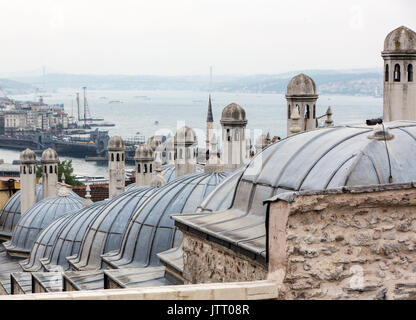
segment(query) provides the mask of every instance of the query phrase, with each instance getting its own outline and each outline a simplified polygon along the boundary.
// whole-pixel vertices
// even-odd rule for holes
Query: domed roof
[[[135,153],[135,157],[133,158],[137,161],[138,160],[145,160],[152,161],[154,157],[153,156],[153,151],[152,147],[149,144],[145,143],[147,144],[142,144],[137,147]]]
[[[30,149],[26,148],[28,149],[26,149],[20,153],[20,163],[36,163],[36,156],[35,152]]]
[[[287,87],[287,90],[286,95],[289,96],[304,96],[313,95],[313,96],[317,95],[316,86],[314,81],[308,76],[304,74],[299,74],[291,79]]]
[[[20,219],[21,215],[21,190],[19,190],[9,199],[0,211],[0,239],[5,240],[9,240],[16,225]],[[42,184],[36,184],[36,203],[43,199],[43,191]],[[77,196],[74,192],[70,191],[71,195]],[[61,187],[58,183],[58,188],[62,188]]]
[[[50,148],[47,149],[43,151],[41,159],[42,163],[55,163],[59,162],[58,154],[57,153],[54,149]]]
[[[14,230],[10,241],[4,244],[9,253],[25,254],[29,253],[34,242],[41,231],[53,221],[67,213],[81,208],[83,200],[81,197],[69,194],[65,196],[48,197],[38,202],[32,207],[21,217]]]
[[[194,130],[186,126],[182,127],[183,128],[178,129],[174,137],[174,144],[179,144],[192,145],[197,143],[197,138],[195,133]]]
[[[54,228],[48,228],[48,232],[53,233],[55,238],[51,249],[42,256],[39,260],[44,269],[51,271],[58,269],[69,270],[69,264],[66,257],[71,256],[78,253],[82,239],[89,224],[98,213],[108,200],[96,202],[73,213],[66,219],[61,220]]]
[[[120,136],[115,136],[111,137],[108,143],[108,150],[115,151],[121,151],[125,150],[125,144],[123,140]]]
[[[214,212],[228,209],[231,205],[232,201],[235,191],[237,185],[244,171],[244,167],[243,167],[233,172],[212,191],[204,200],[198,207],[196,212],[200,213],[205,212]]]
[[[119,249],[124,232],[133,214],[157,189],[150,187],[141,187],[125,192],[106,202],[92,215],[89,213],[83,213],[90,216],[88,225],[85,230],[79,251],[72,256],[67,258],[68,261],[72,267],[78,270],[89,270],[101,268],[101,255],[109,251]]]
[[[162,142],[160,138],[161,137],[153,136],[148,139],[147,143],[152,149],[154,152],[162,143]]]
[[[235,103],[232,103],[228,105],[223,109],[221,118],[220,122],[223,123],[239,123],[243,124],[247,123],[246,115],[245,111],[242,107]]]
[[[24,260],[20,262],[22,269],[27,272],[33,272],[40,271],[42,268],[40,261],[40,259],[48,255],[51,249],[55,242],[57,235],[61,230],[62,226],[64,226],[64,221],[68,221],[75,212],[70,212],[59,218],[55,220],[44,229],[39,235],[35,241],[31,249],[29,258]]]
[[[389,52],[402,52],[402,51],[406,52],[410,51],[411,52],[416,53],[416,33],[412,30],[406,27],[401,26],[388,34],[385,40],[384,45],[384,51]]]
[[[264,255],[266,234],[264,222],[266,214],[266,207],[262,202],[275,195],[291,191],[310,190],[323,190],[346,186],[359,186],[383,184],[389,184],[389,164],[384,141],[371,138],[374,128],[363,125],[350,125],[318,129],[290,136],[267,147],[261,153],[254,157],[245,170],[235,189],[235,194],[230,209],[216,214],[215,231],[209,225],[209,215],[192,220],[202,232],[218,234],[220,238],[252,252]],[[404,121],[397,121],[385,124],[393,138],[387,141],[387,145],[391,162],[391,170],[394,183],[416,181],[416,152],[416,122]],[[236,227],[230,227],[230,220],[233,220]]]
[[[203,173],[193,173],[195,174],[185,175],[162,187],[156,192],[137,210],[130,221],[123,238],[121,248],[117,251],[109,252],[103,256],[104,261],[116,268],[123,267],[146,267],[150,265],[159,265],[159,260],[155,254],[165,251],[180,244],[182,239],[182,234],[176,229],[170,216],[173,214],[194,213],[198,206],[214,188],[226,178],[227,174],[223,173],[215,173],[211,174]]]

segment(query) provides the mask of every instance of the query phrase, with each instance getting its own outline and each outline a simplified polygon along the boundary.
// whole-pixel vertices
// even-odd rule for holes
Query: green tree
[[[61,182],[62,173],[64,173],[65,177],[65,183],[69,185],[76,186],[82,185],[82,183],[75,179],[75,175],[73,173],[74,170],[72,164],[72,160],[63,160],[65,161],[60,161],[58,165],[58,181]],[[36,174],[38,178],[42,178],[42,166],[37,166],[37,170]]]

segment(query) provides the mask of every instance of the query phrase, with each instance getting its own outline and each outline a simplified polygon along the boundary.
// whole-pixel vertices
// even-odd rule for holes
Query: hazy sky
[[[348,0],[299,0],[295,1],[249,0],[79,0],[12,0],[0,0],[0,12],[2,73],[38,69],[45,65],[48,71],[90,74],[157,74],[161,75],[208,74],[210,65],[214,66],[214,74],[234,74],[275,73],[305,69],[321,69],[370,68],[380,66],[382,61],[380,55],[384,39],[388,32],[402,24],[416,30],[416,0]]]

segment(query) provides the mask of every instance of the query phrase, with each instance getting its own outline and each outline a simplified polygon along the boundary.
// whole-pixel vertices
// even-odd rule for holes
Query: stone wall
[[[183,276],[185,280],[185,284],[196,283],[240,282],[245,281],[263,280],[267,278],[267,267],[259,263],[217,244],[213,242],[209,242],[205,240],[187,232],[183,232],[183,253],[184,265]]]
[[[286,199],[278,199],[270,204],[269,241],[269,271],[271,275],[283,270],[284,278],[283,282],[285,299],[403,299],[416,298],[416,190],[414,184],[384,186],[369,188],[355,188],[319,193],[300,193]]]

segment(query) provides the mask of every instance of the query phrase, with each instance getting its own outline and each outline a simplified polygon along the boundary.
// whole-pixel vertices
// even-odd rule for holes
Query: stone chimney
[[[154,153],[152,148],[146,143],[146,144],[139,145],[136,149],[135,156],[135,170],[136,186],[149,186],[151,182],[154,168]]]
[[[190,128],[185,126],[177,130],[174,138],[175,154],[175,173],[177,177],[196,172],[196,148],[197,140],[195,132]]]
[[[34,152],[30,149],[26,149],[20,153],[20,174],[21,196],[21,216],[36,203],[36,156]]]
[[[42,166],[42,180],[43,198],[52,197],[57,196],[58,172],[59,157],[54,149],[49,148],[44,150],[42,154],[41,162]]]
[[[125,144],[120,136],[112,136],[108,143],[109,174],[109,200],[124,192],[125,188]]]

